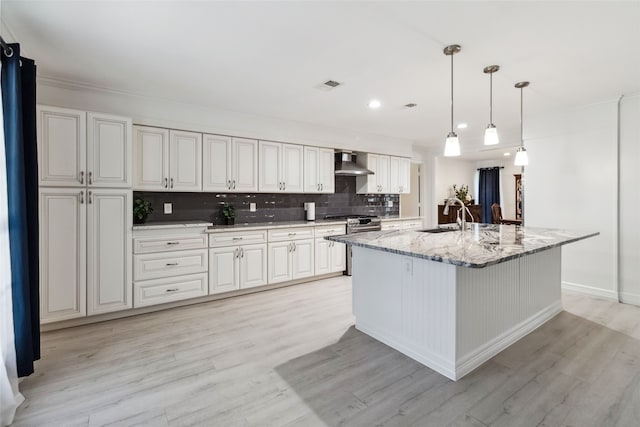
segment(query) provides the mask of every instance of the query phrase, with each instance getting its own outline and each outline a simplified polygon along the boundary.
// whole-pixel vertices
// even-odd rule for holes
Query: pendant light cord
[[[520,88],[521,92],[521,103],[520,108],[521,106],[520,117],[520,121],[521,141],[521,146],[524,146],[523,135],[523,87]]]
[[[453,84],[454,86],[453,75],[453,54],[451,54],[451,105],[451,133],[453,133],[454,110],[454,103],[453,99],[454,93],[454,89]]]
[[[490,119],[489,123],[492,124],[493,124],[492,117],[492,82],[493,72],[491,72],[490,75]]]

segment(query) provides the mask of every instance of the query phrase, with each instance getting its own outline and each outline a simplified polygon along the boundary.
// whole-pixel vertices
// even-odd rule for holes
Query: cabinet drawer
[[[208,252],[205,248],[204,250],[196,250],[150,254],[134,255],[134,281],[144,280],[175,276],[194,273],[208,272]]]
[[[346,234],[346,225],[330,225],[332,226],[326,225],[328,226],[315,226],[315,237],[323,237],[328,236],[341,235]]]
[[[138,254],[164,252],[180,250],[197,249],[205,249],[207,246],[207,234],[195,234],[193,235],[169,236],[134,238],[134,253]]]
[[[382,230],[398,230],[402,229],[402,222],[400,221],[393,221],[389,222],[382,222],[381,227]]]
[[[403,230],[412,230],[421,229],[423,228],[423,224],[421,220],[406,220],[408,221],[403,221]]]
[[[231,232],[211,233],[209,237],[209,247],[219,247],[241,245],[247,244],[266,243],[267,241],[267,230],[257,230],[255,231]]]
[[[157,279],[134,283],[134,308],[142,307],[171,302],[208,295],[208,282],[207,273],[200,273],[180,277]]]
[[[302,239],[314,238],[314,227],[302,227],[298,228],[274,229],[268,231],[268,238],[269,242],[273,242],[293,240]]]

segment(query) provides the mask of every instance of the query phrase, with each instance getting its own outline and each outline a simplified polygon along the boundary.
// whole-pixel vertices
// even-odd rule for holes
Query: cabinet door
[[[400,193],[406,194],[410,193],[411,169],[411,164],[409,158],[399,158],[399,165],[398,178],[400,189]]]
[[[198,192],[202,191],[202,185],[201,181],[202,177],[201,169],[202,161],[202,134],[193,132],[180,131],[170,130],[169,181],[169,189],[173,191],[181,191]]]
[[[245,245],[240,247],[239,264],[239,284],[242,289],[265,285],[267,284],[267,244],[257,244],[255,245]]]
[[[292,244],[288,241],[283,242],[269,243],[268,246],[268,283],[270,284],[288,281],[292,279],[291,257]]]
[[[282,171],[281,175],[284,186],[284,191],[290,193],[303,193],[303,146],[290,144],[282,144],[282,154],[283,158],[282,165]]]
[[[385,155],[380,155],[378,161],[378,168],[376,172],[377,182],[380,188],[379,192],[384,193],[389,193],[390,189],[390,184],[389,180],[390,176],[390,157]]]
[[[319,154],[318,175],[321,186],[320,191],[323,193],[335,193],[335,155],[333,149],[320,149]]]
[[[221,191],[225,192],[231,189],[232,142],[231,137],[205,134],[203,137],[203,191]]]
[[[150,127],[133,126],[133,136],[134,148],[133,153],[135,168],[133,190],[145,190],[168,191],[169,183],[169,131],[166,129]]]
[[[39,186],[61,186],[78,187],[86,185],[86,113],[82,111],[44,106],[37,106],[38,122],[37,131],[39,174]]]
[[[239,289],[238,272],[238,263],[239,249],[236,245],[231,247],[211,248],[209,251],[209,294],[214,294],[232,291]]]
[[[282,191],[282,182],[280,178],[281,160],[282,162],[281,147],[283,144],[263,141],[259,141],[259,191],[264,192],[278,192]]]
[[[40,306],[41,324],[86,316],[86,191],[79,189],[42,189],[40,193],[39,232],[40,258],[39,262],[40,274]]]
[[[131,253],[132,203],[132,192],[128,190],[88,190],[87,198],[87,314],[91,315],[110,312],[132,308],[132,257]]]
[[[331,272],[331,268],[330,251],[331,251],[330,244],[334,243],[327,240],[320,238],[315,239],[315,275],[327,274]]]
[[[331,266],[330,268],[331,272],[340,272],[346,270],[346,245],[342,243],[336,242],[331,242]]]
[[[307,239],[303,240],[297,240],[293,241],[293,245],[292,279],[298,279],[313,276],[314,274],[314,262],[315,258],[314,255],[315,239]]]
[[[390,157],[389,166],[389,193],[400,193],[401,191],[400,186],[401,188],[400,179],[400,158],[396,157]]]
[[[357,189],[357,194],[366,194],[379,193],[380,191],[378,173],[379,175],[380,163],[380,156],[376,154],[367,154],[357,158],[358,165],[365,167],[373,172],[373,175],[358,176],[356,179]]]
[[[92,113],[87,113],[88,124],[87,141],[87,184],[94,187],[112,187],[130,188],[132,184],[131,173],[131,158],[132,154],[131,133],[131,119],[115,116]]]
[[[304,193],[321,193],[319,177],[319,161],[320,149],[316,147],[312,147],[304,146]]]
[[[232,179],[232,191],[239,192],[253,192],[258,191],[258,144],[257,140],[238,138],[233,138],[233,156]]]

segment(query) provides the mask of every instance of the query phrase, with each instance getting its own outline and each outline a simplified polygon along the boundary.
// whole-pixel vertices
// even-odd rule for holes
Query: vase
[[[235,218],[229,217],[225,217],[225,224],[228,225],[234,225],[235,221]]]

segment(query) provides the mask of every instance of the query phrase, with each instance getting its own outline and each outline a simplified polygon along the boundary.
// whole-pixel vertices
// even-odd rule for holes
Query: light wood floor
[[[352,328],[350,279],[343,277],[135,317],[42,334],[43,356],[36,366],[36,374],[22,381],[21,388],[27,400],[18,411],[15,426],[299,426],[640,426],[640,308],[597,300],[575,294],[564,294],[565,311],[458,382],[453,382]]]

